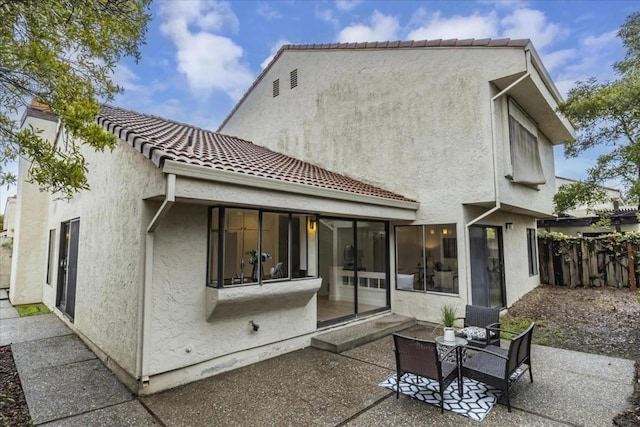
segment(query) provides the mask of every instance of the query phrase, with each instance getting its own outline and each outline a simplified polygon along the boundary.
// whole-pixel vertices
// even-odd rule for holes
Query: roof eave
[[[412,201],[398,200],[355,193],[285,181],[222,170],[166,159],[162,169],[163,173],[174,174],[178,176],[250,187],[295,194],[301,194],[314,197],[347,201],[414,211],[418,210],[420,203]]]

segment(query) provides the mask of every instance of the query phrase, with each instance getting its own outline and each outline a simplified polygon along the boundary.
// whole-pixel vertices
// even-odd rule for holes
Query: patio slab
[[[42,423],[68,417],[97,409],[104,408],[128,401],[133,400],[133,396],[98,359],[19,372],[25,396],[34,424]]]
[[[8,300],[8,294],[6,290],[7,289],[0,289],[0,300]]]
[[[96,358],[95,354],[88,349],[77,336],[72,334],[13,344],[12,347],[13,356],[18,370],[20,374],[26,373],[27,371],[88,360]]]
[[[514,385],[511,395],[512,406],[536,414],[542,415],[576,425],[611,425],[612,417],[630,407],[628,397],[633,393],[634,361],[630,360],[578,352],[541,346],[532,346],[532,356],[534,382],[530,383],[527,373]]]
[[[129,426],[134,427],[143,427],[156,426],[161,425],[155,421],[153,417],[142,405],[139,401],[131,401],[106,408],[96,410],[72,417],[43,424],[40,426],[47,427],[84,427],[88,426],[97,427],[110,427],[114,426],[125,427]]]
[[[20,316],[17,311],[14,307],[9,307],[3,308],[5,307],[1,308],[0,309],[0,320],[20,317]]]
[[[54,313],[40,315],[6,319],[2,319],[2,326],[0,329],[0,346],[15,343],[71,334],[72,332]]]
[[[266,425],[337,425],[388,395],[389,391],[377,386],[379,380],[391,374],[390,370],[361,362],[332,353],[311,348],[307,348],[252,365],[144,398],[143,402],[167,425],[261,426]]]
[[[510,414],[503,405],[496,405],[481,423],[472,420],[463,416],[445,411],[442,415],[439,408],[402,395],[397,399],[393,394],[376,405],[344,424],[349,427],[366,426],[432,426],[436,427],[479,426],[487,426],[502,427],[507,426],[552,427],[567,426],[568,424],[514,409]]]
[[[8,308],[13,307],[13,306],[9,300],[7,299],[4,299],[0,300],[0,308]]]

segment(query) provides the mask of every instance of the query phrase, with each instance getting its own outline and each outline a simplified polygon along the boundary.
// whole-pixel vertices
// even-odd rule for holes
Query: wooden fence
[[[638,266],[636,260],[640,259],[640,241],[627,241],[613,235],[599,238],[585,238],[555,239],[543,236],[538,238],[541,283],[545,284],[574,287],[580,286],[630,288],[635,291],[638,278]]]

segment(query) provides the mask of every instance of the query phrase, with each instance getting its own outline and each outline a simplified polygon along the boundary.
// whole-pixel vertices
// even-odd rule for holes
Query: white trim
[[[255,176],[222,170],[170,160],[165,160],[162,172],[170,174],[210,181],[214,181],[282,192],[298,194],[322,198],[342,200],[357,203],[362,203],[416,211],[419,207],[419,202],[396,200],[325,188]]]

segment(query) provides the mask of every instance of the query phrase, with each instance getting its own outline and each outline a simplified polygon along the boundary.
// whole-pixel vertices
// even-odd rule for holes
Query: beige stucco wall
[[[53,309],[56,301],[60,230],[60,223],[76,218],[80,218],[76,297],[74,327],[85,337],[100,348],[110,358],[132,375],[136,375],[140,327],[141,297],[144,269],[144,233],[152,215],[144,203],[142,198],[163,194],[165,190],[165,180],[160,171],[147,159],[123,142],[111,152],[97,153],[90,149],[84,149],[83,153],[89,165],[88,179],[91,190],[77,193],[71,201],[51,200],[49,208],[45,243],[48,238],[48,230],[56,229],[56,244],[54,257],[53,284],[44,286],[44,302]]]
[[[16,206],[16,196],[7,197],[7,201],[5,207],[3,225],[2,227],[3,231],[0,231],[0,289],[5,289],[10,287],[11,261],[13,249],[13,239],[15,228]]]
[[[17,202],[17,196],[11,196],[7,198],[5,207],[3,224],[2,229],[6,231],[8,237],[13,237],[15,229],[16,218]]]
[[[41,302],[43,295],[42,286],[46,279],[46,255],[47,239],[42,237],[46,235],[48,197],[47,193],[41,191],[37,185],[26,182],[29,177],[30,162],[20,157],[17,184],[18,197],[16,204],[15,223],[9,297],[13,305]],[[40,137],[52,142],[56,136],[57,122],[49,120],[26,117],[23,127],[33,126],[42,130]]]
[[[506,76],[519,75],[530,72],[545,98],[552,98],[533,67],[528,68],[524,49],[481,49],[441,48],[370,51],[285,51],[220,131],[241,137],[413,198],[421,203],[414,224],[455,223],[457,228],[459,288],[459,296],[392,290],[391,306],[394,312],[429,321],[438,321],[441,305],[448,303],[459,305],[462,310],[471,297],[465,224],[499,202],[509,207],[477,223],[504,226],[504,222],[514,223],[514,229],[504,233],[505,267],[508,305],[539,283],[538,276],[528,277],[526,228],[536,228],[534,213],[551,213],[553,195],[555,191],[553,145],[542,132],[538,132],[540,156],[547,183],[536,188],[513,183],[506,177],[510,172],[508,136],[507,96],[495,101],[493,118],[490,99],[500,91],[489,82]],[[298,69],[298,87],[289,89],[289,71]],[[272,96],[272,81],[280,78],[280,96]],[[467,210],[464,206],[476,203],[486,207]],[[395,272],[395,262],[392,255],[391,271]],[[497,175],[498,187],[496,195],[494,180]],[[392,238],[390,252],[396,253]]]
[[[259,309],[254,307],[245,311],[242,304],[229,315],[208,319],[206,277],[207,253],[207,206],[176,203],[155,231],[154,245],[153,294],[153,313],[151,323],[150,375],[156,374],[199,363],[222,356],[308,334],[316,331],[316,307],[315,294],[302,302],[290,303],[283,297]],[[239,357],[222,367],[210,368],[209,374],[243,365],[243,360]],[[249,292],[266,286],[250,285],[243,287]],[[293,287],[292,282],[282,282],[271,286],[284,287]],[[261,327],[255,333],[249,323],[251,319]],[[273,350],[264,350],[263,358],[270,356]],[[223,293],[228,290],[222,289],[217,292]]]
[[[465,203],[494,201],[491,99],[497,92],[490,81],[527,71],[524,49],[457,48],[441,49],[393,49],[374,51],[285,51],[220,131],[248,139],[260,144],[416,199],[422,203],[418,217],[430,218]],[[554,186],[541,191],[510,183],[500,169],[501,198],[528,210],[550,210],[549,194],[553,194]],[[503,159],[502,130],[506,114],[498,101],[496,112],[497,160]],[[550,144],[541,143],[543,166],[553,179],[553,155]],[[298,87],[289,89],[289,71],[298,69]],[[280,78],[280,96],[272,97],[272,81]]]

